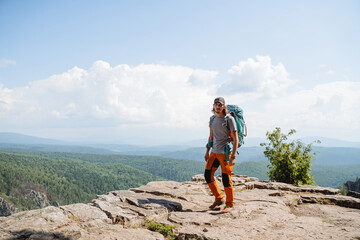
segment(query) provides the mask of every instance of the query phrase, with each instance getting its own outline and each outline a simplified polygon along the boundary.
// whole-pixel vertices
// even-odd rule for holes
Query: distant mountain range
[[[50,139],[36,137],[13,133],[0,133],[0,151],[15,152],[21,151],[26,152],[36,151],[51,152],[85,153],[98,154],[112,154],[135,155],[168,157],[176,159],[185,159],[203,161],[205,151],[204,144],[197,146],[196,141],[182,145],[141,146],[128,145],[124,144],[72,144],[67,142]],[[353,142],[348,142],[334,139],[310,137],[302,140],[303,142],[308,143],[312,142],[316,139],[320,139],[323,144],[314,144],[313,150],[316,154],[316,160],[313,164],[326,164],[337,165],[360,164],[360,148],[359,143]],[[266,159],[263,153],[265,147],[259,147],[259,143],[265,141],[259,138],[249,138],[244,146],[239,149],[239,154],[238,158],[240,162],[265,161]]]
[[[320,137],[303,137],[305,138],[300,138],[301,141],[307,144],[312,143],[317,140],[321,140],[321,144],[315,143],[314,146],[329,147],[345,147],[356,148],[360,148],[360,142],[358,142],[346,141],[332,138]],[[263,138],[252,138],[248,137],[250,138],[245,138],[245,143],[242,147],[259,147],[260,143],[267,142],[267,139]],[[202,139],[191,141],[184,143],[184,145],[196,147],[201,147],[206,145],[207,139],[203,138],[205,139]],[[289,139],[292,140],[294,139]]]
[[[16,133],[8,132],[3,132],[1,133],[0,134],[0,143],[4,143],[23,144],[45,144],[60,145],[69,144],[64,141],[56,140],[52,139],[42,138],[31,136]]]
[[[134,151],[144,151],[148,151],[152,149],[155,152],[159,152],[177,151],[186,149],[192,147],[202,147],[206,145],[207,139],[201,139],[190,141],[185,142],[178,144],[167,145],[153,146],[137,146],[125,144],[93,144],[77,142],[77,143],[58,140],[36,137],[17,133],[7,132],[0,132],[0,143],[25,144],[38,144],[61,145],[70,145],[89,146],[103,148],[114,151],[118,151],[122,152],[127,151],[131,152]],[[332,138],[318,137],[306,137],[299,139],[305,143],[311,143],[316,140],[320,140],[322,142],[319,144],[314,144],[314,146],[327,147],[341,147],[360,148],[360,142],[356,142],[340,140]],[[245,138],[245,143],[243,147],[259,147],[261,142],[266,142],[266,138],[252,138],[248,137],[250,138]]]
[[[360,164],[360,148],[328,147],[320,147],[314,146],[313,149],[316,158],[313,164],[343,165],[356,164]],[[244,162],[263,161],[267,160],[264,155],[265,147],[241,147],[238,152],[237,161]],[[204,161],[205,148],[191,148],[181,151],[168,152],[162,155],[163,156],[179,159],[187,159],[199,161]]]

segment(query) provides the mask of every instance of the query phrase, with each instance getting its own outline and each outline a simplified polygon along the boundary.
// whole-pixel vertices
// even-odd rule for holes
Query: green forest
[[[0,196],[12,203],[21,210],[36,208],[36,204],[23,196],[30,189],[46,193],[51,205],[59,205],[82,202],[86,203],[95,198],[97,194],[103,194],[115,190],[122,190],[141,186],[151,181],[172,180],[181,182],[191,180],[191,176],[204,173],[205,161],[199,161],[152,156],[144,156],[109,154],[96,154],[53,152],[48,152],[28,150],[15,150],[7,152],[0,152]],[[316,184],[320,186],[339,187],[346,181],[355,179],[360,173],[360,165],[345,165],[341,166],[327,165],[312,165],[312,171]],[[267,180],[267,161],[259,161],[243,162],[239,161],[234,168],[234,173],[256,177],[262,180]],[[220,170],[216,173],[220,175]]]
[[[52,205],[61,204],[59,205],[81,202],[90,202],[98,194],[102,194],[113,190],[126,189],[139,186],[145,184],[150,181],[164,180],[166,179],[131,167],[120,163],[100,162],[87,162],[79,159],[61,158],[59,155],[57,159],[41,156],[4,153],[0,153],[0,195],[20,209],[32,209],[36,207],[34,202],[25,198],[24,194],[28,189],[32,189],[46,193]]]

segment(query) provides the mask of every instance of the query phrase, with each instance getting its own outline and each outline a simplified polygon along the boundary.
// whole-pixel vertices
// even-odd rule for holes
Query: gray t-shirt
[[[224,117],[219,117],[221,118],[214,116],[216,117],[212,120],[211,120],[213,117],[210,118],[209,126],[212,128],[213,132],[213,144],[212,151],[213,153],[224,154],[224,148],[227,143],[229,143],[230,137],[228,127],[227,129],[226,118]],[[228,122],[231,133],[233,131],[237,131],[235,120],[231,115],[228,115]]]

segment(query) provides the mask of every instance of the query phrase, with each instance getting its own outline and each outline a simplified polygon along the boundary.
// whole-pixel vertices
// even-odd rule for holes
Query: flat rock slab
[[[214,224],[219,218],[218,216],[209,214],[210,213],[206,211],[200,212],[192,212],[188,211],[190,212],[174,212],[169,214],[168,219],[170,222],[181,225],[194,225],[199,226],[201,225],[206,226],[210,226]]]
[[[301,195],[301,201],[304,203],[314,203],[327,204],[331,204],[340,206],[344,207],[360,209],[360,199],[348,196],[336,195]]]
[[[99,196],[88,204],[75,204],[58,207],[49,207],[42,209],[17,213],[7,217],[0,217],[0,239],[135,239],[143,240],[150,239],[164,239],[164,235],[147,230],[142,224],[145,219],[154,219],[160,223],[176,225],[177,239],[310,239],[360,239],[360,211],[358,207],[360,199],[338,195],[338,190],[313,186],[306,186],[296,187],[288,184],[269,182],[261,182],[256,179],[241,175],[231,176],[235,183],[234,192],[235,208],[230,212],[225,214],[221,213],[222,206],[212,210],[207,209],[215,200],[203,179],[203,175],[194,176],[195,181],[178,183],[173,181],[153,182],[141,187],[128,190],[114,191]],[[215,179],[222,188],[221,177]]]
[[[164,239],[161,234],[142,229],[126,229],[119,225],[113,225],[104,212],[97,208],[84,204],[72,204],[74,205],[62,206],[61,208],[52,206],[42,209],[22,212],[6,217],[0,217],[0,239],[68,239],[70,240],[77,239],[150,239],[148,240]]]
[[[340,190],[338,189],[331,188],[327,188],[315,186],[306,185],[300,186],[294,186],[290,184],[275,182],[255,182],[253,183],[252,183],[254,188],[263,189],[281,190],[286,191],[296,192],[319,193],[329,195],[335,195],[340,194]]]

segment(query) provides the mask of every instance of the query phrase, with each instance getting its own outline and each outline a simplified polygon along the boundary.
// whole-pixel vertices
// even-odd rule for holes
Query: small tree
[[[268,174],[270,180],[288,183],[295,185],[308,184],[313,184],[315,183],[311,174],[311,161],[316,158],[311,154],[312,148],[312,143],[307,145],[303,144],[300,140],[290,142],[286,142],[288,136],[293,135],[296,131],[292,128],[287,135],[281,133],[281,129],[278,127],[271,133],[267,132],[266,136],[270,143],[261,143],[260,145],[266,147],[264,153],[270,162]],[[320,143],[320,140],[315,142]]]

